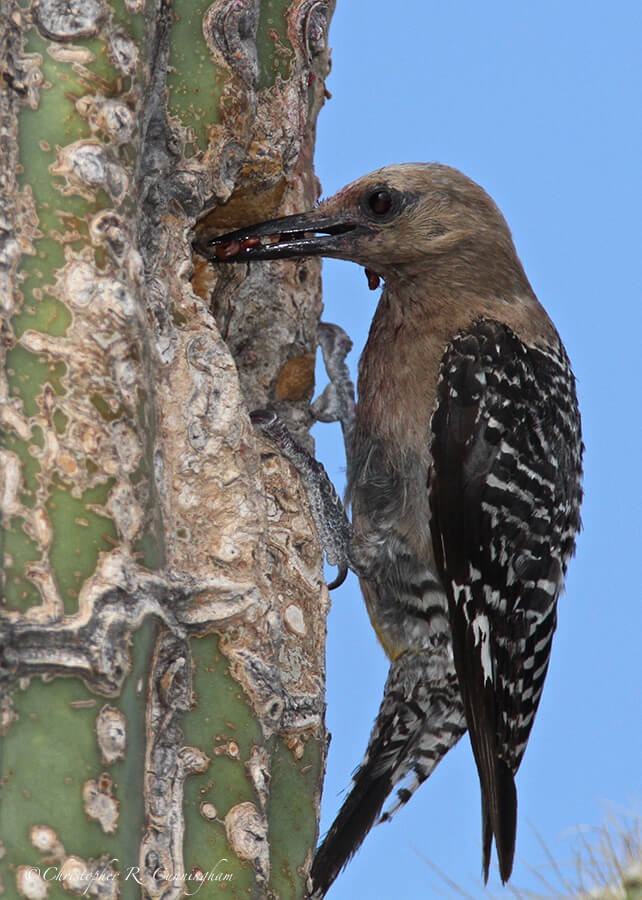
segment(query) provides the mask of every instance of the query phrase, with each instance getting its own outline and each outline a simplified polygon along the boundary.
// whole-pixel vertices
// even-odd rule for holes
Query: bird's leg
[[[296,442],[281,419],[271,410],[256,410],[250,414],[252,422],[261,429],[298,471],[309,502],[314,521],[329,564],[338,566],[339,571],[336,579],[329,586],[330,590],[344,582],[349,567],[362,576],[362,567],[354,557],[352,545],[352,528],[342,503],[323,466]],[[345,359],[353,344],[344,330],[334,324],[320,323],[318,337],[330,382],[312,405],[313,416],[319,421],[326,422],[340,421],[342,427],[348,470],[350,466],[350,451],[355,412],[354,388]]]
[[[352,342],[344,330],[337,325],[321,322],[318,329],[318,338],[322,351],[326,371],[330,380],[323,392],[311,405],[311,411],[317,420],[323,422],[340,421],[343,434],[348,474],[348,479],[350,474],[352,439],[355,415],[355,390],[345,359],[352,347]]]
[[[352,563],[350,557],[350,546],[352,535],[352,529],[347,517],[342,503],[323,466],[294,439],[281,419],[272,410],[255,410],[250,415],[251,420],[255,426],[259,427],[280,450],[284,457],[293,464],[300,476],[310,507],[317,531],[329,564],[338,566],[338,576],[328,587],[332,589],[342,584]]]

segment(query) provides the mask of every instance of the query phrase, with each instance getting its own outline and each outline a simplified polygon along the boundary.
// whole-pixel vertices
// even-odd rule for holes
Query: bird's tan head
[[[434,163],[409,163],[382,168],[356,180],[309,212],[258,224],[216,237],[206,235],[194,242],[197,252],[218,262],[236,262],[321,255],[354,261],[386,277],[456,256],[461,267],[470,257],[471,267],[479,268],[479,256],[499,256],[511,259],[519,266],[508,227],[499,209],[484,190],[456,169]]]

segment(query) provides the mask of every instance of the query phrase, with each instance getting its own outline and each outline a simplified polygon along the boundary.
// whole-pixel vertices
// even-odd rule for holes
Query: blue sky
[[[642,812],[642,595],[638,565],[642,550],[640,479],[641,240],[642,76],[639,51],[642,17],[637,2],[470,2],[338,2],[330,31],[334,67],[326,85],[333,95],[319,117],[316,166],[326,197],[357,176],[388,163],[435,160],[458,167],[487,189],[505,214],[532,285],[560,331],[576,372],[586,446],[584,526],[559,607],[559,623],[544,695],[518,778],[519,818],[516,863],[512,883],[521,888],[541,888],[533,871],[554,880],[538,836],[562,864],[571,858],[577,826],[599,826],[610,813]],[[487,893],[482,888],[479,785],[467,736],[391,823],[376,827],[329,894],[329,899],[456,896],[426,863],[427,858],[474,897],[511,895],[499,887],[495,868]],[[361,759],[382,694],[388,665],[367,620],[356,579],[334,593],[329,621],[327,719],[332,737],[324,794],[322,830],[330,826],[354,768]],[[363,270],[350,263],[324,261],[325,319],[342,325],[354,339],[353,372],[380,292],[369,292]],[[344,487],[344,464],[339,426],[315,426],[316,449],[338,487]]]

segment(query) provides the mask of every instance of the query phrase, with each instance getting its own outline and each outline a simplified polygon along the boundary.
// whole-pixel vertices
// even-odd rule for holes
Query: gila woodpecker
[[[514,778],[522,759],[543,688],[556,622],[556,604],[580,523],[582,442],[574,379],[561,339],[528,282],[504,218],[490,197],[462,173],[437,163],[388,166],[359,179],[310,211],[197,241],[195,249],[214,261],[234,263],[319,255],[351,260],[365,267],[370,287],[385,283],[359,367],[358,401],[350,448],[348,496],[353,514],[353,553],[370,619],[392,664],[380,711],[350,794],[318,850],[311,870],[312,896],[321,898],[377,819],[390,792],[403,780],[387,818],[408,799],[467,728],[481,785],[483,870],[486,881],[494,837],[502,883],[511,875],[515,847],[517,804]]]

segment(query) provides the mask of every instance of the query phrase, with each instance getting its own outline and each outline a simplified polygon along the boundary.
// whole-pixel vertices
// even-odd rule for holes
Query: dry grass
[[[610,815],[601,827],[579,826],[570,837],[569,858],[565,861],[555,857],[544,840],[537,835],[548,861],[545,865],[528,867],[531,874],[540,887],[535,889],[524,889],[510,883],[502,891],[489,887],[482,895],[489,900],[505,900],[507,895],[519,900],[642,900],[642,818],[638,814]],[[444,897],[478,900],[480,893],[472,894],[450,878],[429,860],[422,856],[441,881],[441,890],[435,889]]]

